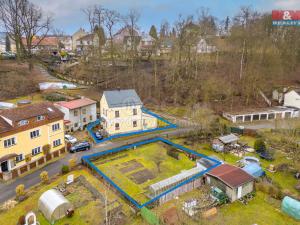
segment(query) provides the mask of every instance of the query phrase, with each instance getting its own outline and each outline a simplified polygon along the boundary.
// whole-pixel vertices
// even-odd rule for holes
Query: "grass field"
[[[184,202],[191,199],[198,198],[199,194],[196,190],[193,191],[180,196],[179,199],[174,199],[158,207],[153,210],[156,215],[160,215],[168,209],[172,207],[176,207],[179,215],[180,222],[185,222],[185,224],[194,225],[238,225],[251,225],[255,224],[264,225],[300,225],[300,222],[295,220],[286,214],[281,211],[280,206],[280,201],[273,199],[269,197],[265,194],[261,192],[257,192],[255,198],[245,205],[238,201],[218,207],[218,214],[210,218],[206,219],[199,218],[201,221],[194,221],[184,213],[181,208]],[[199,213],[196,217],[200,217]]]
[[[129,195],[140,203],[143,203],[149,200],[147,196],[148,186],[179,173],[183,170],[191,169],[195,166],[195,162],[191,161],[184,153],[179,153],[179,160],[178,160],[167,155],[167,151],[164,145],[158,142],[145,145],[137,148],[137,149],[124,151],[94,161],[94,164],[122,189],[129,194]],[[156,164],[157,161],[161,161],[160,165]]]
[[[59,178],[50,184],[46,185],[39,185],[29,190],[29,198],[22,202],[18,204],[13,208],[6,211],[0,213],[0,224],[7,225],[13,225],[17,224],[19,217],[31,211],[35,212],[38,220],[41,225],[51,225],[45,218],[38,210],[38,200],[42,193],[56,186],[62,182],[66,181],[68,174]],[[103,208],[99,201],[100,200],[91,200],[84,205],[80,207],[75,209],[75,212],[72,218],[64,218],[55,222],[56,225],[64,225],[68,224],[73,225],[91,225],[98,224],[103,218],[100,213]],[[123,205],[123,212],[129,217],[131,212],[128,206],[112,192],[106,188],[103,184],[88,172],[84,170],[76,171],[72,171],[71,174],[74,174],[74,177],[77,177],[81,175],[85,177],[88,182],[104,195],[106,194],[109,201],[113,201],[117,198]],[[80,189],[74,193],[67,196],[71,203],[82,201],[86,201],[86,191]]]

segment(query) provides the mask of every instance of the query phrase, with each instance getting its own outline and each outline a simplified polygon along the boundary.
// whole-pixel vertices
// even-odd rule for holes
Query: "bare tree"
[[[113,34],[114,28],[118,22],[120,22],[121,17],[119,13],[117,11],[113,10],[106,9],[104,15],[104,24],[107,29],[109,35],[110,43],[109,47],[110,49],[110,55],[113,66],[115,66],[115,60],[114,58],[115,52],[113,38]]]
[[[26,56],[29,60],[29,69],[31,70],[33,69],[32,56],[32,50],[41,43],[41,41],[45,38],[48,33],[50,29],[51,22],[51,18],[48,16],[44,17],[41,8],[40,8],[26,0],[23,0],[21,5],[20,12],[20,17],[21,25],[25,38],[26,43],[21,42],[21,45],[23,48]],[[33,38],[38,35],[38,39],[34,44],[33,42]]]
[[[20,47],[22,40],[22,29],[20,19],[20,9],[22,2],[22,0],[0,0],[0,19],[3,26],[6,30],[7,31],[10,38],[14,41],[15,41],[17,54],[17,55],[18,60],[21,56],[21,47]]]
[[[125,23],[127,27],[129,30],[129,39],[131,51],[134,55],[135,57],[137,52],[137,47],[139,40],[137,40],[136,30],[138,30],[138,28],[137,23],[140,17],[140,15],[138,11],[134,9],[131,9],[125,18]]]
[[[33,67],[32,58],[32,49],[39,45],[41,41],[45,38],[50,29],[51,19],[49,16],[44,17],[41,9],[27,0],[0,0],[0,18],[10,36],[16,43],[17,52],[18,58],[23,54],[29,61],[29,67],[30,71]],[[36,35],[39,37],[33,45],[33,39]],[[25,38],[23,43],[22,37],[26,37]]]

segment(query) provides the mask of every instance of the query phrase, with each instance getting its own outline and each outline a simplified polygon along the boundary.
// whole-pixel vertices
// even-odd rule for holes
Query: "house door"
[[[7,172],[8,170],[8,161],[5,161],[1,163],[1,171],[3,172]]]
[[[242,186],[238,187],[237,199],[238,198],[239,200],[242,196]]]

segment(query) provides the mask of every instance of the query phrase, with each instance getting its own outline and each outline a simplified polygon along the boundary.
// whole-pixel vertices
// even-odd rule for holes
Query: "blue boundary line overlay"
[[[85,162],[115,188],[128,200],[138,208],[140,209],[156,201],[163,196],[188,183],[200,177],[217,166],[221,165],[221,162],[213,158],[211,158],[203,154],[194,151],[178,144],[176,144],[166,139],[158,137],[144,141],[138,142],[132,144],[126,145],[101,152],[96,153],[82,157],[83,162]],[[165,191],[148,201],[142,204],[138,202],[122,189],[115,183],[105,174],[98,168],[94,165],[92,161],[96,158],[106,155],[116,153],[121,151],[151,143],[157,142],[160,141],[167,144],[191,154],[204,158],[208,159],[216,163],[212,166],[202,171],[188,179]]]
[[[137,131],[125,133],[113,135],[110,136],[101,140],[98,140],[95,135],[95,134],[92,129],[97,125],[100,124],[101,120],[99,119],[87,125],[87,128],[86,128],[88,132],[93,139],[96,144],[102,143],[113,139],[122,137],[126,137],[134,135],[152,132],[156,131],[160,131],[170,129],[177,128],[177,125],[172,123],[158,115],[143,107],[141,111],[150,115],[167,124],[167,126],[150,129],[147,130]]]

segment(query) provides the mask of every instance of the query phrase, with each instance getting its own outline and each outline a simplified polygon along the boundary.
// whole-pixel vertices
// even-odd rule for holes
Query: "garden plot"
[[[168,148],[163,142],[155,142],[149,144],[143,145],[136,148],[127,150],[111,155],[104,156],[94,161],[93,164],[103,172],[107,176],[130,196],[141,203],[143,203],[149,200],[148,195],[148,188],[150,185],[175,175],[185,170],[191,169],[196,165],[194,161],[190,160],[187,154],[181,151],[177,151],[178,155],[178,159],[167,154]]]

